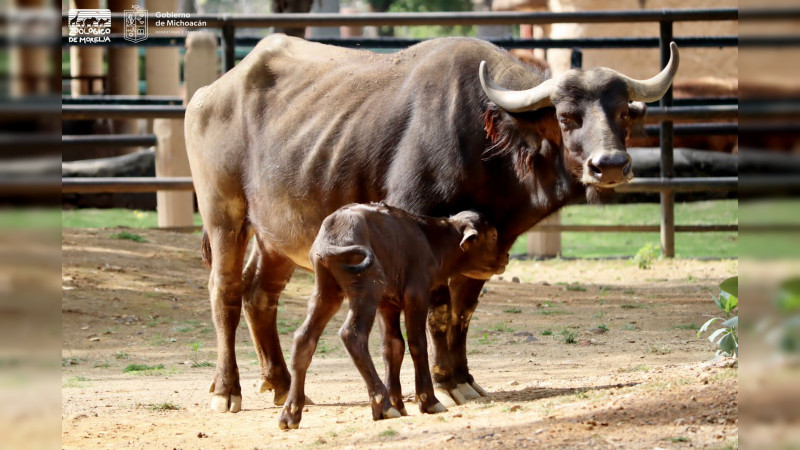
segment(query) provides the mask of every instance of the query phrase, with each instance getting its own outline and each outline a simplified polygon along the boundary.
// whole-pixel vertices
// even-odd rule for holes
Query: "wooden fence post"
[[[535,231],[537,227],[533,227],[527,234],[527,255],[533,257],[555,257],[561,255],[561,233],[557,231]],[[560,225],[560,212],[555,212],[538,223],[545,225]]]
[[[69,50],[70,52],[70,73],[72,77],[99,77],[95,78],[72,79],[71,84],[71,96],[76,97],[83,95],[100,94],[102,89],[102,81],[98,78],[102,77],[103,53],[103,47],[99,46],[71,46]],[[100,0],[70,0],[69,9],[100,9]]]
[[[190,176],[190,172],[183,131],[183,119],[153,119],[153,130],[158,142],[156,152],[155,168],[157,177],[167,177]],[[146,78],[148,95],[176,96],[180,94],[180,64],[178,47],[147,47],[146,52]],[[158,191],[157,197],[158,227],[180,227],[193,225],[193,192]],[[153,15],[157,12],[177,12],[179,4],[177,0],[148,0],[147,6],[149,14]],[[154,30],[166,30],[162,27],[150,28],[151,35]]]
[[[108,47],[108,69],[107,94],[114,95],[139,95],[139,47]],[[112,120],[112,132],[116,134],[138,134],[138,119],[119,120]],[[131,9],[132,0],[108,0],[108,6],[112,12],[121,13],[127,9]],[[129,153],[137,151],[138,147],[121,147],[106,156],[111,156]],[[111,32],[122,34],[124,30],[124,21],[111,21]]]

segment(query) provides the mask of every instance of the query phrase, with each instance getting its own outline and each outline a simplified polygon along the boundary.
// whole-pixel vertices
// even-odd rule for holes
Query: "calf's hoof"
[[[426,408],[424,412],[429,414],[433,414],[445,412],[447,411],[447,408],[440,402],[438,402],[433,405],[429,407]]]
[[[282,411],[279,421],[279,427],[281,430],[298,429],[302,416],[302,407],[296,404],[287,404]]]
[[[419,405],[420,412],[424,414],[433,414],[437,413],[446,412],[447,408],[434,396],[430,396],[426,393],[422,393],[417,396],[417,400]]]
[[[371,401],[373,420],[380,420],[403,417],[402,416],[401,412],[396,408],[390,404],[387,398],[380,394],[376,394]]]

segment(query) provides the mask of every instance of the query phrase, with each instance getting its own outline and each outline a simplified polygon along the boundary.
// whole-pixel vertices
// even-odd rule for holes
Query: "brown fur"
[[[387,205],[374,203],[369,205],[353,204],[339,209],[325,219],[310,252],[315,274],[315,288],[305,322],[296,332],[292,355],[292,384],[279,422],[280,428],[296,428],[300,421],[305,402],[304,381],[318,339],[331,316],[339,309],[344,297],[349,298],[350,312],[340,331],[340,336],[367,386],[374,420],[386,418],[405,410],[399,379],[404,344],[400,328],[400,312],[404,312],[410,351],[416,371],[416,395],[421,413],[440,412],[444,410],[435,396],[428,364],[425,326],[431,292],[437,288],[446,286],[450,278],[457,275],[485,279],[496,273],[502,273],[509,256],[498,248],[497,233],[479,214],[469,211],[444,219],[414,215]],[[382,316],[383,346],[386,363],[386,386],[377,375],[367,345],[367,338],[375,316],[379,311]]]

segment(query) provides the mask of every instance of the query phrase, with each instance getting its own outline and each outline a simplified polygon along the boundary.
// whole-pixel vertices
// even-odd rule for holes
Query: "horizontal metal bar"
[[[665,9],[553,12],[459,12],[343,14],[333,13],[310,14],[300,13],[270,14],[192,14],[190,20],[198,22],[205,22],[204,26],[193,28],[221,27],[229,24],[239,28],[289,27],[326,26],[371,26],[456,25],[495,25],[573,23],[623,23],[671,21],[675,22],[694,21],[738,21],[738,8],[706,8],[704,9]],[[111,20],[123,21],[125,16],[121,13],[111,13]],[[62,14],[62,26],[68,26],[68,14]]]
[[[689,177],[687,178],[636,178],[627,184],[616,187],[615,191],[621,193],[652,193],[670,191],[678,193],[713,191],[738,191],[738,177]]]
[[[533,227],[530,231],[549,232],[660,232],[660,225],[577,225],[563,224],[559,225],[553,224],[544,224]],[[733,232],[738,231],[738,225],[732,224],[730,225],[675,225],[675,231],[680,232]]]
[[[673,120],[677,121],[682,120],[713,119],[734,119],[738,117],[739,110],[737,105],[710,105],[706,106],[679,106],[657,107],[648,108],[646,118],[652,120]]]
[[[118,178],[106,177],[104,178],[62,178],[62,192],[66,193],[81,192],[85,193],[114,192],[155,192],[161,190],[193,190],[191,177],[176,177],[172,178],[154,177],[122,177]],[[729,191],[738,189],[738,177],[717,177],[713,178],[699,177],[692,178],[639,178],[626,185],[616,187],[617,192],[659,192],[667,190],[678,192]]]
[[[794,36],[742,36],[739,42],[739,46],[745,48],[753,48],[768,47],[772,48],[789,47],[793,47],[800,46],[800,36],[792,35]]]
[[[172,105],[62,105],[62,119],[83,119],[102,118],[113,119],[136,118],[183,118],[185,111],[184,106]],[[694,106],[656,107],[648,109],[648,119],[663,120],[710,119],[737,118],[738,105],[714,105],[712,106]],[[767,114],[772,113],[767,108],[763,112]],[[753,112],[753,116],[758,116],[758,112]]]
[[[500,47],[511,49],[521,48],[526,49],[562,49],[566,48],[595,49],[622,48],[658,48],[659,42],[657,37],[621,37],[617,38],[586,38],[552,39],[547,38],[535,39],[484,39]],[[325,38],[309,39],[312,41],[325,44],[351,48],[386,49],[399,49],[409,47],[426,40],[421,39],[387,38]],[[701,36],[681,37],[674,39],[681,48],[700,47],[738,47],[739,38],[735,35],[730,36]],[[261,37],[244,37],[236,39],[236,46],[253,47],[260,41]]]
[[[125,95],[84,95],[77,97],[63,96],[61,100],[62,105],[71,105],[75,104],[84,105],[181,105],[183,101],[182,97],[174,96],[147,96]]]
[[[694,123],[690,124],[677,124],[673,125],[673,131],[675,136],[699,135],[733,135],[738,134],[739,130],[738,123]],[[648,136],[659,136],[660,132],[660,125],[645,125],[645,134]]]
[[[62,136],[62,148],[66,150],[82,149],[85,148],[110,146],[117,147],[134,146],[147,147],[157,145],[157,139],[155,135],[151,134],[137,135],[139,134],[119,134],[117,135],[70,135]]]
[[[63,105],[61,114],[63,120],[92,119],[121,119],[144,118],[148,119],[159,118],[164,118],[183,119],[185,114],[185,107],[181,105]]]
[[[162,191],[191,191],[194,189],[191,177],[175,177],[171,178],[155,177],[103,177],[93,178],[62,178],[62,194],[71,193],[144,193]]]
[[[58,193],[59,183],[59,179],[54,176],[52,177],[30,177],[10,179],[0,179],[0,195],[5,196],[15,195],[22,196],[48,194],[52,195]]]

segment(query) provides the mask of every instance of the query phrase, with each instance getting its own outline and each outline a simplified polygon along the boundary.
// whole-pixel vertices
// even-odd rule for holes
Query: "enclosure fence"
[[[363,26],[444,25],[517,25],[522,24],[654,22],[659,24],[659,38],[503,39],[486,39],[504,48],[546,49],[561,48],[572,49],[574,66],[581,66],[581,49],[610,48],[659,48],[662,69],[670,58],[669,43],[674,40],[681,48],[800,45],[800,39],[784,38],[740,39],[738,35],[673,37],[673,29],[675,22],[698,21],[737,21],[741,15],[738,8],[665,10],[497,13],[464,12],[456,13],[346,14],[193,15],[192,19],[206,22],[205,28],[217,28],[223,73],[233,68],[237,59],[237,48],[253,47],[259,39],[235,36],[237,28]],[[715,97],[675,102],[671,88],[657,105],[648,109],[648,118],[660,120],[660,125],[647,127],[646,133],[660,136],[660,176],[656,178],[636,178],[628,185],[617,187],[617,192],[660,193],[661,217],[660,226],[586,225],[540,225],[534,229],[546,231],[660,231],[662,254],[669,258],[675,255],[674,232],[738,231],[738,225],[676,225],[674,213],[675,193],[682,192],[737,191],[739,177],[674,177],[673,136],[677,134],[738,134],[739,123],[674,124],[674,120],[711,120],[737,119],[740,114],[737,97]],[[62,120],[91,119],[127,119],[184,118],[185,110],[177,97],[136,97],[89,96],[63,99]],[[62,193],[120,193],[193,190],[191,177],[139,177],[135,178],[62,178]],[[104,136],[63,136],[65,149],[91,145],[150,146],[156,141],[155,136],[108,135]],[[319,42],[354,48],[404,48],[420,41],[408,39],[342,38],[338,39],[310,39]],[[109,46],[185,46],[185,37],[151,37],[135,45],[120,38],[111,40]],[[742,16],[757,20],[783,20],[800,18],[800,9],[742,12]],[[791,102],[779,111],[768,108],[750,110],[746,113],[757,118],[782,117],[800,117],[800,105]],[[62,36],[62,46],[76,45]],[[112,14],[112,19],[122,20],[122,14]],[[66,26],[67,16],[63,15],[61,25]]]

